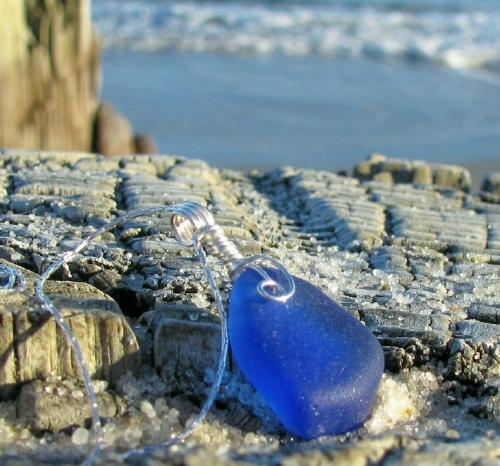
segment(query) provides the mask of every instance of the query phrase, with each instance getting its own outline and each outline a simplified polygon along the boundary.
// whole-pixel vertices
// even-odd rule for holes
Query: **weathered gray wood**
[[[129,210],[187,200],[214,204],[219,221],[246,252],[257,252],[266,246],[278,247],[277,252],[297,249],[320,257],[340,249],[330,260],[335,272],[339,265],[356,270],[356,281],[348,288],[337,290],[340,299],[356,313],[359,300],[367,300],[410,315],[435,312],[458,303],[463,295],[469,309],[484,302],[468,292],[475,286],[487,286],[486,299],[493,299],[487,282],[472,285],[463,266],[469,257],[491,263],[487,266],[496,270],[496,262],[490,252],[495,252],[497,216],[490,214],[488,204],[476,199],[467,206],[459,193],[443,194],[439,189],[397,185],[390,187],[375,182],[361,184],[355,180],[322,172],[304,171],[280,171],[262,178],[260,191],[272,201],[279,217],[271,211],[262,217],[260,210],[255,218],[241,206],[237,189],[249,196],[249,208],[260,195],[249,180],[241,177],[231,181],[231,176],[210,168],[205,163],[164,157],[121,159],[96,172],[98,160],[86,155],[22,155],[11,152],[4,155],[4,167],[17,167],[7,205],[18,215],[6,214],[4,222],[0,222],[0,241],[4,257],[17,258],[18,263],[42,268],[47,261],[42,255],[47,247],[66,248],[75,243],[67,237],[69,232],[77,239],[85,234],[81,222],[100,223],[111,216],[121,203]],[[108,292],[122,292],[129,287],[139,306],[153,307],[156,300],[182,303],[201,292],[206,294],[206,286],[190,277],[200,276],[199,268],[170,237],[169,214],[156,219],[139,219],[127,224],[117,233],[124,244],[117,243],[113,234],[98,243],[88,257],[70,267],[75,277],[90,278],[106,270],[114,270],[125,278]],[[391,338],[407,333],[417,321],[395,325],[384,316],[378,325]],[[420,331],[429,332],[429,338],[419,337],[442,348],[451,337],[450,330],[436,330],[441,336],[436,339],[425,324]],[[360,252],[356,256],[343,260],[343,249]],[[31,168],[34,158],[39,161],[37,168]],[[459,322],[450,314],[450,325]],[[370,259],[366,260],[363,251],[369,251]]]
[[[354,176],[363,180],[376,180],[387,184],[398,183],[416,183],[426,185],[430,185],[434,184],[438,186],[449,187],[468,191],[471,186],[471,176],[469,171],[462,167],[454,165],[435,164],[431,164],[421,161],[394,159],[378,154],[374,154],[367,160],[357,165],[354,171]]]
[[[90,406],[83,385],[72,380],[59,380],[55,377],[45,383],[37,380],[23,385],[18,401],[18,411],[20,419],[27,423],[34,432],[51,431],[57,431],[85,424],[91,417]],[[98,389],[97,397],[99,406],[103,417],[108,418],[123,414],[127,411],[124,404],[116,394]],[[95,383],[98,388],[107,384],[102,383]]]
[[[499,172],[495,172],[488,175],[484,180],[482,186],[482,188],[484,191],[492,193],[496,195],[500,195],[500,174]]]
[[[0,304],[0,397],[7,398],[17,391],[23,383],[58,375],[63,377],[82,378],[77,362],[68,342],[49,313],[41,308],[38,302],[33,298],[35,273],[20,269],[28,278],[26,293],[14,293],[2,294],[2,300]],[[139,347],[136,338],[117,305],[111,298],[87,283],[50,281],[46,287],[46,291],[56,305],[79,340],[89,368],[93,376],[116,383],[120,377],[129,371],[136,371],[140,363]],[[0,260],[2,264],[13,266],[8,262]]]
[[[500,366],[498,311],[500,307],[500,206],[492,199],[430,184],[385,184],[375,180],[363,181],[326,172],[285,168],[259,176],[213,168],[201,161],[162,156],[104,158],[93,155],[12,151],[0,153],[0,257],[37,272],[108,219],[139,208],[191,200],[210,206],[217,220],[245,254],[269,253],[280,258],[293,272],[312,281],[373,329],[385,349],[387,380],[394,381],[412,374],[435,374],[425,399],[431,408],[422,409],[399,434],[377,438],[371,429],[364,433],[367,442],[349,441],[344,446],[332,445],[326,454],[313,447],[310,452],[263,454],[262,463],[275,464],[288,454],[290,464],[357,458],[363,463],[399,464],[396,459],[410,460],[409,451],[415,451],[415,461],[428,460],[427,451],[443,451],[441,464],[453,464],[446,442],[456,441],[460,461],[476,460],[459,437],[475,435],[468,448],[484,449],[477,455],[487,465],[496,450],[488,432],[494,429],[499,416],[497,383]],[[142,364],[137,381],[115,386],[131,407],[123,421],[115,420],[124,430],[129,425],[153,426],[153,421],[136,406],[144,395],[153,403],[158,389],[187,417],[196,410],[207,388],[205,369],[214,362],[219,346],[219,330],[212,299],[201,268],[190,250],[177,245],[171,234],[168,213],[150,218],[137,218],[99,239],[82,257],[59,272],[58,279],[88,282],[112,296],[133,322],[141,347]],[[240,438],[260,424],[282,439],[283,432],[276,428],[233,364],[218,406],[207,431],[220,436],[224,425],[233,426]],[[31,372],[27,360],[4,359],[3,388],[19,384],[19,373],[27,372],[23,380],[43,379],[57,359],[53,356],[32,363],[38,372]],[[108,303],[110,299],[81,285],[58,284],[53,285],[71,313],[82,306],[76,304],[73,286]],[[410,396],[419,396],[418,378],[381,394],[380,411],[395,409],[390,399],[407,389]],[[89,311],[74,324],[91,361],[96,361],[93,326],[81,326]],[[0,346],[10,339],[15,317],[9,309],[0,314]],[[212,263],[217,281],[226,299],[231,283],[221,264]],[[234,465],[234,455],[242,455],[242,444],[231,440],[228,455],[222,459]],[[108,329],[115,342],[125,327],[121,316]],[[201,458],[222,461],[210,448],[198,450]],[[59,373],[64,377],[75,377],[68,358]],[[182,452],[184,463],[197,464],[196,452]],[[187,409],[181,393],[187,393],[196,404]],[[41,346],[35,339],[25,354],[34,354]],[[21,314],[19,326],[29,326],[28,314]],[[43,346],[46,353],[55,355],[49,342]],[[189,315],[200,308],[208,315]],[[36,464],[39,452],[29,458]],[[72,412],[68,419],[82,419]],[[148,388],[143,396],[137,387]]]

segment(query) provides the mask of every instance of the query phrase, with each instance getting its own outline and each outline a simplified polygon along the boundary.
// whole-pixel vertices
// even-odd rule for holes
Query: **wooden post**
[[[0,0],[0,147],[18,147],[38,149],[76,150],[87,151],[92,150],[93,124],[97,108],[100,83],[100,44],[91,22],[90,0]]]

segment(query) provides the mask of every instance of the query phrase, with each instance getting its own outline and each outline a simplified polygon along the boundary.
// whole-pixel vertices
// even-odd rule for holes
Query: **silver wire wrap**
[[[207,253],[222,260],[229,268],[233,276],[236,276],[249,266],[260,273],[264,280],[258,287],[258,292],[265,298],[285,302],[295,291],[294,279],[280,262],[270,256],[255,256],[244,259],[234,244],[224,234],[221,227],[215,224],[214,218],[207,208],[193,202],[187,202],[178,205],[155,207],[129,213],[106,224],[81,241],[72,249],[64,253],[41,274],[35,285],[35,293],[43,308],[50,312],[66,337],[74,352],[82,373],[85,388],[91,408],[92,427],[95,439],[95,446],[83,462],[81,466],[91,466],[97,460],[103,445],[103,429],[100,418],[100,411],[92,379],[79,342],[59,310],[45,293],[44,288],[46,282],[59,268],[75,259],[89,244],[103,234],[132,219],[167,212],[172,212],[171,223],[175,237],[181,244],[194,247],[205,273],[216,303],[221,323],[221,349],[216,374],[209,393],[199,412],[180,433],[162,443],[129,450],[122,455],[123,460],[132,456],[149,454],[160,449],[167,448],[184,440],[202,423],[215,400],[221,384],[227,358],[228,342],[227,317],[220,292],[207,260]],[[0,293],[23,292],[26,288],[26,281],[24,276],[19,270],[0,264]],[[286,277],[287,289],[278,284],[258,263],[272,263]],[[281,293],[268,293],[267,288],[278,289]]]
[[[276,259],[270,256],[262,255],[256,255],[249,258],[244,258],[235,245],[224,233],[222,228],[216,224],[210,211],[197,203],[188,202],[176,207],[175,211],[171,218],[171,225],[176,238],[182,245],[192,246],[197,238],[206,253],[222,260],[229,270],[232,278],[236,278],[245,268],[250,267],[257,271],[265,280],[258,285],[258,293],[266,299],[285,303],[295,292],[295,284],[293,278],[286,268]],[[271,264],[277,268],[285,278],[287,286],[285,287],[271,278],[264,268],[258,266],[259,262]]]
[[[232,271],[239,260],[244,258],[233,242],[227,238],[220,226],[216,224],[210,211],[201,205],[194,203],[184,203],[176,208],[176,212],[171,216],[171,225],[176,239],[182,244],[186,246],[190,246],[194,244],[196,238],[208,254],[213,256],[222,260],[227,267]]]

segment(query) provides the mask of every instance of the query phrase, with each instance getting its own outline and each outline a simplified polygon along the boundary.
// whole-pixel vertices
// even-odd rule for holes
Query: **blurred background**
[[[350,167],[373,152],[408,158],[470,165],[476,163],[500,163],[500,2],[492,0],[329,0],[166,1],[152,0],[93,0],[93,17],[104,43],[104,98],[115,103],[133,122],[137,130],[153,133],[161,152],[200,157],[219,166],[239,168],[268,168],[284,164],[337,170]]]
[[[213,1],[125,0],[1,0],[0,13],[0,146],[53,149],[92,150],[103,153],[159,152],[201,158],[220,167],[269,169],[283,164],[334,170],[349,169],[372,153],[435,162],[461,164],[482,172],[500,167],[500,2],[493,0],[224,0]]]

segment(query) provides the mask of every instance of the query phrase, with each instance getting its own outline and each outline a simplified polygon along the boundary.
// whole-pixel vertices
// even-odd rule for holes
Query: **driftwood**
[[[212,206],[216,219],[245,255],[264,252],[280,257],[292,272],[311,280],[372,329],[382,343],[386,358],[386,375],[373,419],[367,423],[364,441],[353,440],[341,445],[332,440],[324,447],[291,453],[277,449],[262,454],[261,464],[275,464],[288,454],[290,464],[369,462],[393,464],[428,462],[439,454],[438,464],[492,463],[498,454],[498,443],[491,435],[498,421],[500,270],[500,205],[493,191],[477,195],[433,184],[405,184],[340,176],[327,172],[284,168],[259,176],[209,167],[205,162],[165,156],[103,157],[87,154],[4,151],[0,155],[0,258],[38,274],[51,260],[107,220],[131,210],[189,200]],[[219,348],[218,324],[203,273],[192,252],[177,245],[171,234],[168,214],[152,218],[137,218],[101,238],[78,260],[61,270],[53,286],[56,294],[65,295],[68,303],[77,302],[79,288],[94,307],[102,301],[114,308],[117,335],[105,337],[113,343],[120,375],[130,369],[141,382],[137,386],[129,380],[117,390],[130,402],[140,403],[141,414],[116,419],[117,432],[138,424],[145,431],[157,422],[175,423],[176,414],[161,414],[163,405],[140,399],[140,388],[155,384],[168,401],[183,409],[177,398],[183,394],[199,402],[204,397],[206,365],[213,364]],[[232,363],[231,375],[212,420],[202,430],[211,440],[200,451],[184,452],[184,462],[195,465],[198,453],[204,464],[219,464],[222,460],[215,451],[220,442],[229,442],[228,465],[244,451],[241,442],[223,436],[224,426],[230,425],[238,439],[262,434],[255,430],[260,424],[282,439],[283,432],[273,428],[268,415]],[[26,346],[22,368],[27,376],[4,381],[4,400],[21,390],[18,409],[33,428],[64,428],[86,416],[80,406],[72,413],[70,402],[55,399],[45,370],[29,372],[29,361],[37,361],[40,350],[35,344]],[[106,349],[96,342],[92,324],[78,328],[78,336],[97,362]],[[5,301],[1,310],[0,346],[11,337],[9,320],[20,306]],[[129,353],[120,335],[127,326],[115,305],[132,321],[139,344]],[[103,401],[108,416],[120,415],[123,406],[111,390]],[[213,263],[217,280],[225,294],[231,285],[221,265]],[[58,364],[61,380],[79,378],[71,365]],[[408,426],[379,438],[376,434],[399,424],[390,418],[399,415]],[[94,373],[117,387],[116,379],[107,368],[97,365]],[[46,360],[57,361],[57,348],[45,344]],[[122,365],[127,353],[143,364]],[[69,280],[90,283],[102,291],[83,285],[63,285]],[[26,462],[39,463],[36,449]],[[81,306],[83,312],[94,314],[90,306]],[[22,302],[36,312],[36,303]]]
[[[100,58],[100,44],[90,22],[90,0],[83,0],[68,2],[59,0],[55,1],[33,0],[26,1],[12,0],[2,0],[0,6],[0,142],[4,147],[49,148],[63,150],[77,150],[88,151],[92,148],[93,122],[98,103]]]
[[[91,23],[90,0],[65,1],[61,0],[1,0],[0,8],[0,147],[23,147],[29,149],[42,149],[84,151],[95,151],[106,155],[157,152],[154,142],[148,135],[135,135],[129,121],[109,104],[99,102],[101,71],[100,61],[101,49],[99,38]]]

